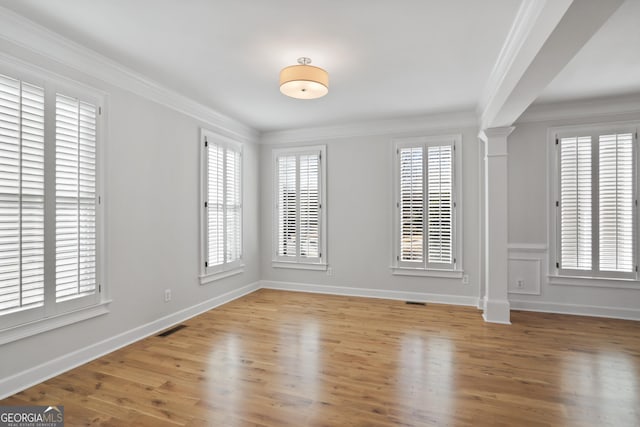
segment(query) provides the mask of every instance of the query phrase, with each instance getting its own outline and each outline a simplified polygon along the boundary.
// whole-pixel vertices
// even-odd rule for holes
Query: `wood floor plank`
[[[474,308],[431,304],[422,307],[397,301],[261,290],[184,322],[187,327],[167,337],[150,337],[1,401],[0,405],[64,404],[67,425],[110,426],[382,426],[618,426],[640,426],[640,322],[514,311],[511,326],[484,323]]]

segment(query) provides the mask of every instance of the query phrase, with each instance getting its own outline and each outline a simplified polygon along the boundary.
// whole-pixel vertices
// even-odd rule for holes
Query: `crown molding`
[[[624,114],[640,114],[640,93],[619,96],[595,98],[576,101],[567,101],[544,103],[537,103],[530,106],[521,116],[516,122],[516,126],[521,123],[557,121],[563,121],[582,118],[605,117]]]
[[[274,144],[295,143],[344,138],[383,135],[414,134],[420,132],[429,132],[472,127],[477,127],[478,122],[474,111],[447,113],[382,120],[356,122],[340,125],[266,132],[262,133],[259,142],[263,144]]]
[[[73,69],[78,72],[131,92],[200,121],[219,132],[244,141],[254,142],[258,136],[258,132],[250,127],[164,86],[100,54],[62,36],[10,10],[0,7],[0,39],[17,47],[36,54],[48,60]]]

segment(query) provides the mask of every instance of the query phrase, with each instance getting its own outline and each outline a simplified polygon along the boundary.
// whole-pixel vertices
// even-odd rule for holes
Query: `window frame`
[[[233,139],[201,127],[199,140],[200,148],[200,247],[200,271],[199,278],[202,285],[238,274],[243,273],[245,267],[243,254],[244,246],[243,238],[244,216],[244,167],[243,144]],[[239,173],[240,179],[239,187],[240,209],[240,223],[239,227],[240,255],[238,259],[230,262],[225,261],[221,264],[210,266],[206,265],[208,261],[208,218],[207,214],[208,188],[208,146],[209,142],[223,147],[225,151],[225,164],[226,162],[226,150],[236,151],[240,157],[240,169]],[[226,168],[223,174],[223,193],[226,193],[226,185],[227,179]],[[226,226],[224,230],[225,236],[222,255],[226,257]],[[226,212],[226,202],[222,211]]]
[[[0,330],[0,345],[108,313],[109,298],[106,277],[106,240],[104,215],[105,203],[104,199],[105,189],[104,171],[106,166],[105,144],[108,139],[107,132],[108,95],[103,91],[44,69],[16,59],[5,57],[0,60],[0,73],[15,79],[42,87],[44,91],[44,215],[44,239],[45,243],[44,268],[44,298],[42,306],[32,308],[1,315],[2,323]],[[56,231],[56,99],[57,93],[96,106],[96,154],[95,177],[96,205],[95,210],[96,220],[96,286],[93,294],[56,302],[55,257]]]
[[[272,268],[283,268],[326,271],[328,266],[327,241],[327,187],[326,183],[327,175],[327,166],[326,145],[310,145],[302,146],[272,149],[272,193],[273,197],[272,204]],[[298,256],[294,257],[286,257],[278,256],[278,184],[279,180],[278,169],[278,157],[296,156],[296,164],[297,176],[299,176],[299,156],[307,154],[316,154],[320,155],[319,170],[319,195],[320,203],[319,230],[319,242],[318,247],[319,257],[310,258]],[[299,200],[300,193],[297,179],[296,199]],[[300,204],[297,204],[296,213],[298,218],[300,215]],[[299,222],[297,228],[297,241],[299,244]]]
[[[549,268],[548,275],[550,284],[563,285],[583,285],[604,287],[635,288],[640,282],[640,275],[637,268],[640,258],[640,245],[638,219],[638,193],[640,184],[638,180],[638,164],[640,148],[638,144],[638,130],[640,122],[634,121],[618,122],[552,127],[548,129],[548,155],[551,172],[548,186],[549,200],[548,229],[549,239],[552,243],[549,247],[548,264]],[[595,266],[599,267],[598,250],[593,250],[599,246],[599,194],[593,193],[599,189],[599,155],[598,144],[600,136],[610,134],[623,134],[631,132],[633,140],[633,160],[632,173],[633,197],[634,201],[632,223],[634,227],[632,239],[634,247],[633,251],[635,271],[627,273],[595,270]],[[591,137],[592,220],[592,270],[563,269],[561,257],[561,219],[560,192],[561,188],[560,175],[560,138],[587,136]],[[593,155],[598,153],[597,157]]]
[[[391,266],[392,274],[397,275],[437,277],[444,278],[463,278],[463,233],[462,220],[463,216],[462,197],[462,134],[448,134],[443,135],[421,136],[397,138],[392,140],[393,155],[392,178],[393,187],[392,196],[392,236],[393,242]],[[453,145],[452,172],[453,185],[452,183],[453,223],[452,256],[454,260],[450,269],[441,264],[429,264],[426,248],[428,244],[427,238],[423,238],[423,248],[424,259],[419,266],[412,262],[404,262],[400,260],[401,245],[400,220],[400,148],[421,147],[425,149],[430,146],[440,146],[444,145]],[[426,167],[423,171],[424,185],[426,189],[427,172]],[[428,197],[425,191],[423,197]],[[427,212],[425,202],[425,213]]]

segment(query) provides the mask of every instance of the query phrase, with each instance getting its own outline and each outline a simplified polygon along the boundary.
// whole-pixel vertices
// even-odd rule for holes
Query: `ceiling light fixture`
[[[299,65],[295,65],[286,67],[280,72],[280,91],[287,96],[299,99],[313,99],[322,97],[328,93],[328,73],[324,69],[314,66],[309,65],[312,59],[306,57],[302,57],[297,60]]]

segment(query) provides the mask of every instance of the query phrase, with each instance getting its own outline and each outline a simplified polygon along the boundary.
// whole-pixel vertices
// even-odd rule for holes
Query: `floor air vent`
[[[411,305],[415,305],[426,306],[426,303],[424,302],[408,301],[406,301],[406,304]]]
[[[177,332],[182,329],[188,327],[185,325],[178,325],[161,333],[156,336],[161,337],[166,337]]]

